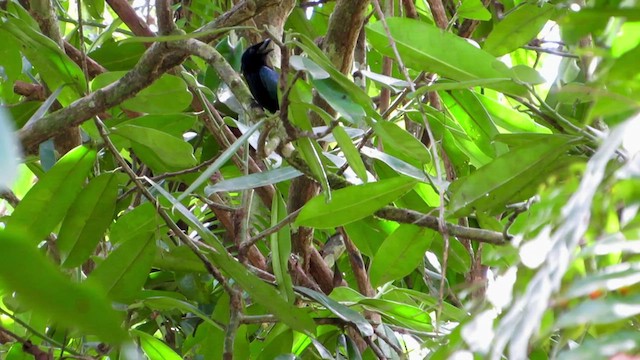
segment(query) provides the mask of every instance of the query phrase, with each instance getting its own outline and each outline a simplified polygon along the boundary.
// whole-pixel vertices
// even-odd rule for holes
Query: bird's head
[[[262,66],[266,65],[266,58],[273,49],[269,47],[271,40],[267,38],[266,40],[251,46],[244,51],[242,58],[242,71],[251,70],[251,67],[257,69]]]

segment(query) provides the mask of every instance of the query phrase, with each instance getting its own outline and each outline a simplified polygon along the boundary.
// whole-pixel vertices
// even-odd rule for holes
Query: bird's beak
[[[272,48],[268,48],[271,42],[271,39],[266,39],[266,40],[262,42],[262,43],[258,49],[258,52],[265,55],[274,50]]]

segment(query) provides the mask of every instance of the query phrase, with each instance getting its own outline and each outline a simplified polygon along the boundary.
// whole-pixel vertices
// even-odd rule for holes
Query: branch
[[[119,104],[132,97],[162,75],[166,71],[180,64],[185,59],[186,55],[183,51],[177,50],[168,51],[166,44],[157,43],[151,46],[132,70],[119,80],[76,101],[69,106],[49,115],[17,132],[24,148],[29,149],[54,136],[61,133],[67,128],[79,125],[101,112]],[[238,4],[231,10],[217,18],[202,29],[209,31],[238,25],[266,8],[275,4],[278,0],[247,0]],[[219,37],[222,33],[212,33],[202,38],[207,41],[211,41]],[[118,0],[110,0],[111,6],[122,5]]]
[[[439,231],[439,221],[438,217],[427,215],[413,210],[396,208],[388,206],[376,211],[375,215],[383,219],[395,221],[401,223],[411,224],[428,228]],[[505,245],[508,243],[502,233],[489,230],[466,227],[446,222],[445,223],[447,234],[484,243],[489,243],[495,245]]]

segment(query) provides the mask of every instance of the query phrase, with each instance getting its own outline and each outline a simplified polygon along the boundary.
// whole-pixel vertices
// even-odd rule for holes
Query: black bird
[[[253,96],[260,106],[274,114],[279,108],[279,104],[277,96],[277,91],[279,75],[276,71],[267,64],[266,57],[273,49],[267,49],[272,40],[268,39],[250,47],[243,53],[241,61],[241,69],[250,90]]]

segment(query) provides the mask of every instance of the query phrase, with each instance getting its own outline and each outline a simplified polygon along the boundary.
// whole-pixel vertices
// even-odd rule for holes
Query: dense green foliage
[[[0,1],[0,346],[0,358],[184,359],[527,359],[603,359],[640,353],[638,326],[640,269],[636,256],[640,251],[640,146],[640,6],[619,1],[554,2],[498,1],[301,1],[284,10],[288,1],[247,1],[197,0],[148,4],[134,10],[126,1],[34,1]],[[283,113],[267,116],[253,104],[238,74],[242,53],[253,40],[280,33],[284,34],[272,60],[285,59],[279,92]],[[364,4],[353,20],[366,19],[363,28],[350,29],[363,39],[345,50],[327,34],[340,27],[335,13],[351,5]],[[64,149],[53,137],[79,125],[84,143]],[[285,16],[284,29],[258,29],[260,12]],[[133,22],[159,26],[164,37],[151,41]],[[54,34],[43,14],[56,14]],[[349,59],[348,70],[340,69],[335,59]],[[258,14],[241,15],[249,2]],[[449,23],[438,26],[438,13]]]

